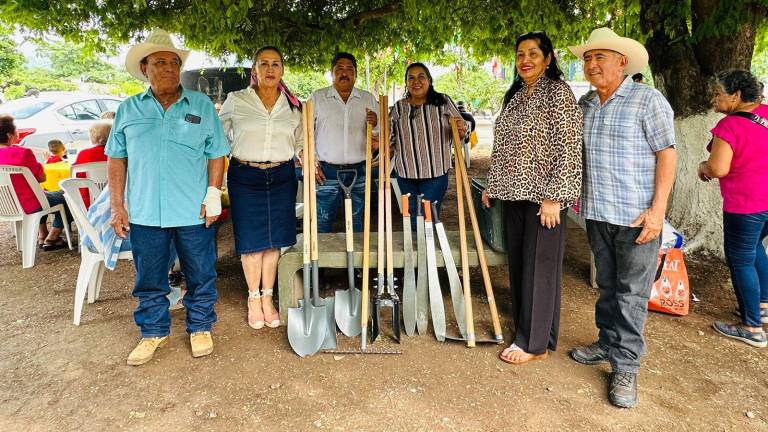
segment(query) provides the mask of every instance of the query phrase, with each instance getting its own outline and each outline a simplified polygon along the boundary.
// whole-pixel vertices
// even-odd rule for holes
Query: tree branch
[[[338,21],[340,25],[352,23],[355,28],[359,27],[366,21],[373,20],[391,15],[397,12],[401,8],[402,4],[400,0],[397,0],[378,8],[359,12],[339,20]]]

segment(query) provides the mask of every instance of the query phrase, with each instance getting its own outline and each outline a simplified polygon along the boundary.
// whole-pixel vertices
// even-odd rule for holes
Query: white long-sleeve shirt
[[[282,162],[292,159],[303,146],[303,134],[301,120],[301,112],[297,109],[292,110],[286,96],[281,92],[270,114],[253,88],[248,88],[230,93],[221,108],[219,115],[224,130],[230,140],[232,156],[240,160],[254,162]]]
[[[365,160],[366,154],[367,129],[366,124],[366,108],[379,114],[378,100],[369,92],[355,88],[354,87],[346,103],[345,103],[335,88],[332,86],[315,91],[311,96],[314,106],[315,138],[318,160],[335,164],[347,164],[358,163]],[[373,134],[377,135],[377,127]]]

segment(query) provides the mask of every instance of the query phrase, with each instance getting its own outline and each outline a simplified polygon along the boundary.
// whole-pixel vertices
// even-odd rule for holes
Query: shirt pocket
[[[123,123],[122,129],[126,139],[126,143],[130,144],[132,143],[155,139],[154,135],[159,128],[160,124],[160,119],[144,118],[141,119],[129,120]]]
[[[174,149],[188,156],[197,157],[202,156],[205,148],[204,143],[205,134],[202,123],[192,123],[185,121],[180,121],[171,132],[169,139],[174,145]]]

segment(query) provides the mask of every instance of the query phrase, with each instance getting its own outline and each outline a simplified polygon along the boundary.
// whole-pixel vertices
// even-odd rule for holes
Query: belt
[[[260,162],[244,161],[233,157],[232,159],[241,164],[260,169],[264,170],[265,169],[276,168],[290,161],[276,162]]]
[[[365,165],[365,161],[357,162],[359,163],[345,164],[335,164],[327,162],[321,161],[321,165],[326,165],[337,170],[354,169],[360,168],[364,166]]]

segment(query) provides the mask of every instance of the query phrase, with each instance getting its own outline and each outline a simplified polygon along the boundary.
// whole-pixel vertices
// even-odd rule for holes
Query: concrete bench
[[[296,245],[286,250],[279,260],[278,269],[279,308],[281,322],[285,324],[287,320],[287,312],[289,307],[296,307],[298,301],[303,295],[303,276],[301,271],[303,267],[303,239],[301,233],[297,238]],[[320,268],[347,268],[345,233],[320,233],[318,246],[319,252],[318,264]],[[393,232],[394,268],[404,268],[403,238],[402,232]],[[489,267],[508,264],[506,254],[497,252],[484,244],[486,259]],[[459,233],[455,231],[447,231],[447,235],[455,261],[460,273],[461,259],[460,255]],[[363,233],[355,233],[354,238],[354,264],[356,268],[362,268],[363,253],[362,255]],[[373,232],[370,236],[370,262],[371,274],[375,275],[377,266],[377,233]],[[470,267],[479,266],[474,237],[468,232],[468,259]],[[437,264],[440,268],[445,266],[437,239],[435,239]],[[473,285],[473,291],[486,292],[481,282]],[[414,258],[415,264],[416,238],[414,231],[413,236]]]

